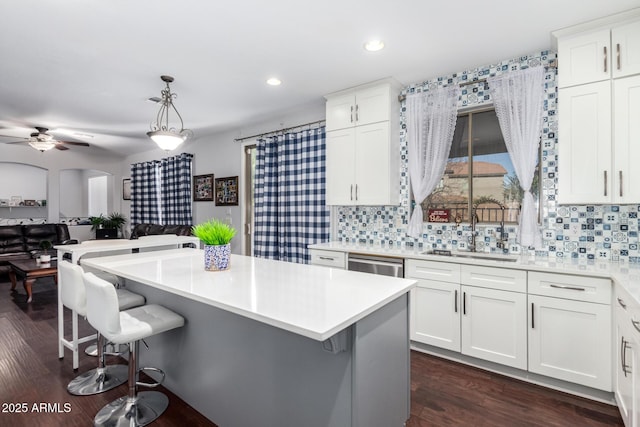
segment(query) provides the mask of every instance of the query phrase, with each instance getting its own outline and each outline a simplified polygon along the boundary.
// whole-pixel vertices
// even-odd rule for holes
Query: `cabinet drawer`
[[[549,296],[567,299],[605,304],[610,304],[611,300],[611,281],[608,279],[582,276],[533,272],[529,272],[528,287],[528,293],[538,295]]]
[[[324,250],[310,249],[311,259],[311,264],[315,265],[319,265],[337,268],[346,269],[346,255],[344,252],[328,251]]]
[[[526,293],[527,289],[527,272],[523,270],[466,265],[461,265],[461,284],[516,292]]]
[[[405,277],[412,278],[441,281],[459,284],[460,280],[460,265],[458,264],[442,262],[411,259],[407,259],[405,267]]]

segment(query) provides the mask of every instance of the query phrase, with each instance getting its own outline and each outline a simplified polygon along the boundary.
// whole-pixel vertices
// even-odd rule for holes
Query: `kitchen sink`
[[[467,252],[453,252],[446,250],[430,250],[421,253],[427,255],[433,255],[472,259],[487,260],[493,261],[514,262],[518,260],[519,256],[494,254]]]

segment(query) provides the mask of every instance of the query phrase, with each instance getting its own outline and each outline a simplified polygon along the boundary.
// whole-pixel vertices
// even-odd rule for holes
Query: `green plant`
[[[52,242],[48,240],[42,240],[41,242],[40,240],[39,246],[44,252],[46,255],[48,252],[48,250],[52,248]]]
[[[102,213],[98,216],[89,217],[89,220],[92,226],[91,230],[95,230],[99,228],[114,229],[120,229],[126,222],[126,217],[122,214],[117,212],[112,212],[109,216],[105,217]]]
[[[235,235],[236,230],[228,224],[214,218],[210,220],[192,227],[192,234],[198,238],[207,245],[223,245],[228,244]]]

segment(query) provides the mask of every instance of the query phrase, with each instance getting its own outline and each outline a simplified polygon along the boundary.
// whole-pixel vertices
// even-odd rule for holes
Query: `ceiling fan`
[[[7,144],[27,143],[32,147],[42,152],[46,151],[52,148],[55,148],[59,150],[68,150],[68,148],[64,145],[89,146],[89,144],[85,142],[67,141],[56,140],[52,135],[48,134],[48,128],[35,126],[36,132],[31,133],[29,138],[23,138],[23,140],[19,141],[8,142]],[[2,137],[12,137],[7,135],[0,135]]]

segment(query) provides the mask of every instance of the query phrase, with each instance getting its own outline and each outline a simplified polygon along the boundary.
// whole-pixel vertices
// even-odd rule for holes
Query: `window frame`
[[[473,125],[473,115],[490,111],[495,111],[495,107],[493,103],[484,105],[459,108],[456,120],[462,116],[469,116],[469,120],[468,124],[469,128],[468,132],[469,136],[467,157],[469,158],[468,181],[469,185],[467,209],[467,218],[471,218],[473,210],[473,162],[473,133],[472,129]],[[536,173],[538,177],[537,207],[538,226],[542,223],[542,208],[541,204],[542,200],[542,170],[541,166],[542,158],[542,134],[538,146],[538,160]],[[424,209],[421,204],[416,203],[412,189],[410,189],[412,205],[415,208]],[[490,222],[492,221],[483,221],[482,224],[496,224],[500,221]],[[429,223],[428,219],[428,215],[424,215],[424,223]],[[517,224],[517,222],[509,222],[506,224]],[[456,221],[454,218],[450,218],[450,222]]]

